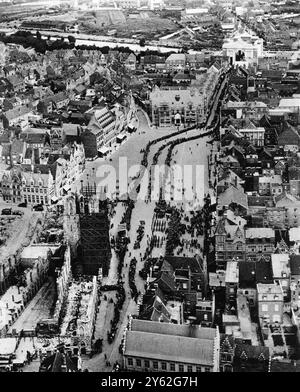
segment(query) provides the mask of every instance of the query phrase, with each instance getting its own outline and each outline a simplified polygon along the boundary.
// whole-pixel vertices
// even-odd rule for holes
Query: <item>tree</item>
[[[74,44],[75,44],[76,40],[77,39],[73,36],[69,35],[68,37],[69,43]]]
[[[40,40],[42,38],[40,33],[38,30],[36,33],[36,38]]]

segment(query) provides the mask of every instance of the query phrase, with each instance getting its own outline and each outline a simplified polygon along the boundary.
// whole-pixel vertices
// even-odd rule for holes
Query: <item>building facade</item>
[[[135,319],[130,321],[129,330],[126,330],[123,349],[123,365],[126,370],[135,371],[157,371],[180,372],[219,372],[220,338],[218,329],[187,325],[180,325],[169,323],[154,322]]]
[[[171,87],[155,87],[153,91],[150,94],[151,111],[152,115],[152,121],[155,126],[164,127],[179,126],[183,125],[188,126],[198,125],[204,120],[204,96],[197,88],[189,87],[169,86]]]
[[[262,326],[278,323],[281,324],[283,317],[283,303],[284,301],[283,296],[283,292],[281,286],[275,283],[271,284],[267,284],[260,283],[257,284],[258,300],[258,313],[260,322]]]

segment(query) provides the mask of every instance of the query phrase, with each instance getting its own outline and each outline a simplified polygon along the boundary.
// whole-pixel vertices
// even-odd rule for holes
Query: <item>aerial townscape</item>
[[[222,372],[300,372],[300,0],[0,0],[0,372]]]

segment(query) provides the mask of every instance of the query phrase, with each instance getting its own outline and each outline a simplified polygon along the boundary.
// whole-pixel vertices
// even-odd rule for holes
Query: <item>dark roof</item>
[[[32,151],[33,151],[31,147],[29,147],[26,149],[25,158],[26,159],[31,159],[32,155]]]
[[[239,288],[256,288],[256,277],[255,262],[249,261],[245,262],[239,262]]]
[[[43,133],[25,133],[20,135],[21,138],[26,141],[27,144],[34,144],[38,143],[39,144],[44,143],[45,138],[45,134]]]
[[[256,262],[255,261],[256,275],[256,282],[259,283],[273,283],[273,275],[272,266],[270,262],[261,260]]]
[[[38,165],[34,165],[34,173],[48,174],[51,167],[48,165],[42,165],[36,164]],[[24,172],[32,172],[32,165],[25,164],[21,164],[21,167]]]
[[[291,361],[286,359],[284,360],[272,360],[271,362],[271,366],[270,371],[273,372],[300,372],[300,362],[299,360],[295,361]]]
[[[249,207],[254,206],[270,207],[274,207],[275,205],[274,200],[272,196],[262,196],[256,195],[258,196],[248,196],[248,205]]]
[[[239,288],[245,289],[248,288],[256,288],[256,283],[273,283],[273,273],[271,263],[267,261],[263,260],[257,261],[244,261],[239,262]]]
[[[63,359],[63,355],[58,350],[57,352],[54,359],[52,367],[51,372],[62,372]]]
[[[291,275],[300,275],[300,255],[291,255],[290,258],[290,263]]]
[[[191,268],[191,272],[197,273],[201,271],[200,266],[196,258],[190,257],[185,257],[169,256],[165,256],[165,260],[172,266],[174,270],[185,269]]]
[[[162,272],[159,277],[155,282],[156,284],[157,282],[159,286],[164,292],[164,290],[169,291],[176,291],[176,287],[175,278],[174,276],[167,272]]]
[[[235,347],[235,354],[234,354],[237,359],[263,360],[268,361],[269,361],[269,356],[270,356],[269,352],[269,348],[265,346],[256,346],[245,344],[243,344],[237,343]]]
[[[264,114],[259,121],[259,126],[266,128],[271,128],[271,124],[269,119],[267,115],[265,114]]]

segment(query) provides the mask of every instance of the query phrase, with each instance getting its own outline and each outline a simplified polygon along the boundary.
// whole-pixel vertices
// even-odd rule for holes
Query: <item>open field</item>
[[[178,28],[176,24],[169,20],[161,18],[151,12],[125,15],[122,11],[117,10],[115,11],[110,10],[106,11],[97,11],[86,13],[79,19],[79,21],[83,29],[98,29],[101,33],[105,33],[110,29],[117,29],[117,36],[128,33],[133,34],[138,33],[147,34],[151,33],[153,35],[168,31],[173,32]]]

